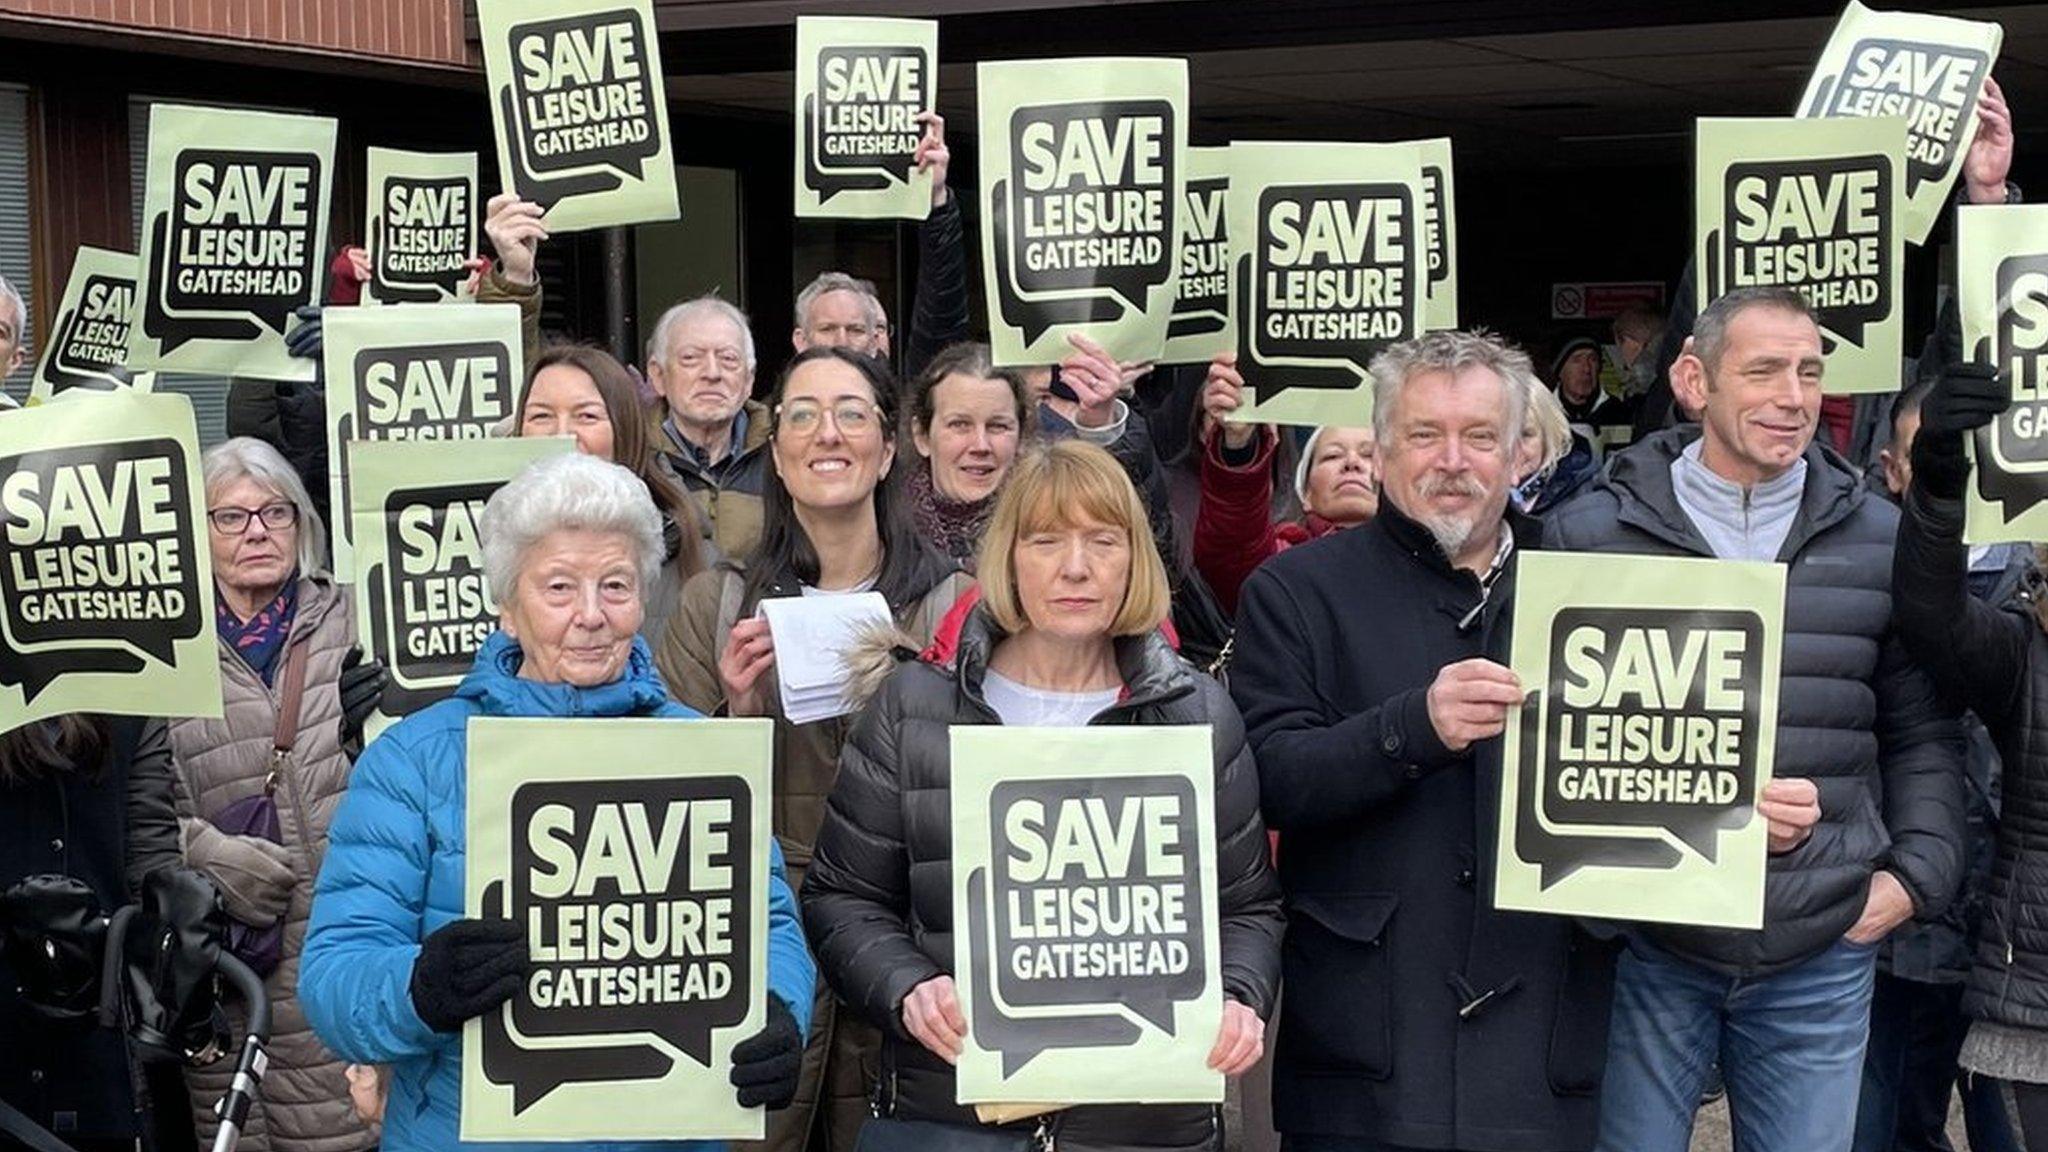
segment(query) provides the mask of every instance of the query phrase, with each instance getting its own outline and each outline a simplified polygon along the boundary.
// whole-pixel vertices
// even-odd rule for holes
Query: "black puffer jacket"
[[[1834,944],[1861,916],[1873,871],[1889,870],[1904,883],[1921,917],[1938,914],[1955,894],[1962,874],[1965,824],[1960,726],[1955,710],[1944,703],[1892,627],[1892,555],[1898,512],[1869,493],[1842,458],[1814,442],[1806,451],[1807,474],[1802,501],[1778,559],[1789,567],[1774,775],[1814,780],[1819,790],[1820,821],[1807,843],[1769,860],[1762,931],[1660,926],[1644,929],[1658,944],[1682,957],[1727,975],[1754,976],[1791,968]],[[1713,557],[1711,548],[1676,501],[1670,467],[1700,430],[1690,426],[1660,433],[1615,458],[1599,481],[1548,518],[1544,546],[1556,550]]]
[[[0,889],[37,873],[72,876],[91,888],[102,910],[109,913],[134,899],[149,872],[181,863],[178,820],[173,800],[174,770],[166,727],[161,721],[121,718],[105,721],[106,747],[98,764],[60,764],[31,779],[0,783]],[[131,1138],[141,1133],[123,1037],[90,1017],[53,1020],[35,1011],[20,996],[5,960],[0,958],[0,1035],[12,1040],[0,1046],[0,1098],[69,1140]],[[159,1099],[159,1118],[183,1117],[189,1142],[189,1115],[181,1093]]]
[[[949,194],[945,203],[934,208],[918,230],[919,254],[916,289],[903,348],[902,381],[915,379],[939,351],[970,336],[969,305],[964,230],[958,194]]]
[[[1910,650],[1943,689],[1980,718],[1996,741],[2005,771],[1996,856],[1986,888],[1984,912],[1964,1009],[1973,1018],[2014,1026],[2048,1030],[2048,637],[2026,603],[1997,608],[1968,595],[1966,588],[1967,549],[1962,540],[1962,501],[1931,497],[1916,483],[1909,491],[1900,526],[1894,570],[1898,626]]]
[[[957,1104],[953,1071],[909,1036],[901,1021],[901,1002],[915,986],[953,967],[949,727],[1001,723],[984,701],[981,688],[991,650],[1002,637],[979,607],[965,618],[952,667],[918,661],[891,674],[851,732],[802,896],[806,929],[824,976],[841,998],[886,1032],[880,1091],[883,1110],[899,1118],[975,1125],[973,1110]],[[1213,724],[1222,978],[1225,993],[1267,1018],[1276,993],[1283,918],[1258,805],[1257,779],[1236,709],[1216,682],[1192,669],[1155,633],[1116,642],[1127,698],[1094,719],[1102,725]],[[1205,1143],[1216,1133],[1216,1109],[1201,1105],[1081,1106],[1057,1115],[1054,1136],[1062,1147],[1188,1147]]]

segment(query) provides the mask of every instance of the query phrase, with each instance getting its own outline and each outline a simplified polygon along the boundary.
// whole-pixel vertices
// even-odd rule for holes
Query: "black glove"
[[[285,343],[288,354],[297,357],[311,359],[317,363],[322,360],[324,348],[324,330],[321,307],[317,305],[306,305],[296,309],[293,314],[301,322],[285,334]]]
[[[410,995],[419,1018],[438,1033],[458,1032],[464,1022],[494,1009],[518,993],[531,967],[525,930],[513,921],[464,919],[447,924],[426,937],[411,974]]]
[[[780,997],[770,994],[767,999],[768,1022],[761,1032],[737,1045],[733,1050],[733,1066],[729,1080],[737,1088],[737,1101],[741,1107],[764,1106],[771,1111],[788,1107],[796,1093],[805,1043],[800,1029],[791,1011]]]
[[[381,701],[381,695],[388,682],[387,668],[378,660],[366,657],[360,645],[351,647],[344,659],[339,676],[339,693],[342,713],[339,728],[340,739],[345,749],[361,747],[365,720]]]
[[[1964,436],[1990,423],[2010,407],[2010,394],[1992,365],[1980,362],[1961,362],[1948,365],[1921,405],[1921,425],[1910,452],[1915,480],[1931,495],[1953,500],[1962,497],[1970,468],[1964,453]]]

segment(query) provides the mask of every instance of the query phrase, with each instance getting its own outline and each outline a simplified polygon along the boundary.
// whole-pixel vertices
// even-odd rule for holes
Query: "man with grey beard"
[[[1536,385],[1528,356],[1490,335],[1440,331],[1389,348],[1372,362],[1381,505],[1372,522],[1284,551],[1257,569],[1242,589],[1230,682],[1259,765],[1265,822],[1281,834],[1279,870],[1289,907],[1273,1110],[1287,1152],[1377,1152],[1390,1149],[1569,1150],[1592,1146],[1614,954],[1563,918],[1499,912],[1490,905],[1502,729],[1523,688],[1505,664],[1517,551],[1533,543],[1533,522],[1507,509],[1526,394]]]

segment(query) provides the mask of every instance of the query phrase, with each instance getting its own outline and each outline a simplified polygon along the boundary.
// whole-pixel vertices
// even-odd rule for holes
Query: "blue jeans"
[[[1733,978],[1682,960],[1642,940],[1634,938],[1619,961],[1600,1116],[1599,1152],[1686,1152],[1709,1066],[1719,1059],[1726,1085],[1735,1146],[1745,1152],[1850,1152],[1867,1033],[1876,948],[1840,941],[1797,967],[1762,978]]]

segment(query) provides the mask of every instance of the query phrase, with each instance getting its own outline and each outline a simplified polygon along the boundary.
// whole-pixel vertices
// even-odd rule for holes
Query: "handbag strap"
[[[288,648],[284,670],[269,774],[265,782],[266,795],[274,792],[283,762],[294,746],[299,729],[310,640],[294,643]]]

